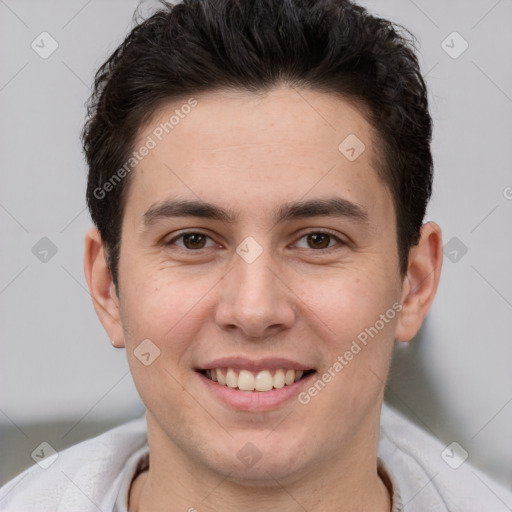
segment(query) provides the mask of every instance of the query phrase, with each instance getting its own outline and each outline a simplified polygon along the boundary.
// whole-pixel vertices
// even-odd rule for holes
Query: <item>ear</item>
[[[439,282],[443,258],[442,237],[441,229],[435,222],[428,222],[422,226],[420,233],[420,239],[417,245],[411,248],[409,255],[408,269],[402,285],[402,308],[395,333],[395,338],[399,341],[407,342],[412,340],[419,330],[435,296]]]
[[[100,233],[96,228],[92,228],[87,233],[85,239],[84,270],[86,279],[93,303],[96,312],[113,345],[118,348],[124,347],[124,336],[121,321],[119,305],[119,300],[117,296],[111,273],[107,265],[105,256],[104,245]]]

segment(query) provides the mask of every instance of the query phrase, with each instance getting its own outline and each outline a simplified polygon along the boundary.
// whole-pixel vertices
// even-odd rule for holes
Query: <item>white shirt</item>
[[[11,512],[108,512],[127,512],[128,494],[132,480],[141,471],[148,467],[149,457],[146,417],[142,416],[89,440],[82,442],[59,453],[57,458],[46,470],[36,464],[13,479],[0,489],[0,511]],[[394,512],[510,512],[512,508],[512,493],[490,479],[465,461],[454,470],[446,461],[455,467],[460,462],[454,452],[444,446],[441,442],[412,423],[396,411],[384,404],[382,410],[378,457],[379,473],[388,486],[392,495]]]

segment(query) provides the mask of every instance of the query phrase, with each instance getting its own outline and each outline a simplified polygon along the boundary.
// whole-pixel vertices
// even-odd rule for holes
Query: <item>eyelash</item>
[[[340,244],[344,246],[348,244],[342,240],[337,236],[329,231],[322,230],[320,231],[312,231],[302,234],[298,241],[309,235],[324,235],[336,240]],[[173,245],[176,241],[188,235],[200,235],[207,238],[211,240],[211,237],[207,234],[200,231],[187,231],[181,233],[170,240],[164,243],[165,246],[169,246]],[[178,246],[179,248],[188,252],[198,252],[205,249],[210,248],[208,247],[197,249],[189,249],[185,247]],[[337,246],[334,246],[321,249],[309,249],[315,252],[329,252]]]

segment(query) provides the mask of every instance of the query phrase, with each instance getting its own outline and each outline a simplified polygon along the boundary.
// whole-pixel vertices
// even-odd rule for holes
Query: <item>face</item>
[[[124,217],[119,265],[119,310],[121,329],[113,333],[124,343],[135,384],[146,407],[150,442],[194,470],[227,474],[235,471],[239,480],[255,482],[268,480],[268,475],[285,480],[308,476],[334,463],[340,454],[354,453],[366,443],[375,443],[384,385],[400,313],[402,282],[399,272],[395,217],[391,195],[374,168],[376,154],[371,127],[353,104],[331,95],[282,87],[261,96],[239,92],[216,92],[196,96],[197,104],[161,137],[132,173]],[[174,103],[161,109],[134,146],[138,147],[182,105]],[[169,464],[155,452],[155,464]]]

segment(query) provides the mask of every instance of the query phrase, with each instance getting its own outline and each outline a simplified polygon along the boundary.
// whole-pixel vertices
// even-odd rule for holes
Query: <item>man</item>
[[[432,185],[431,124],[425,86],[412,47],[390,22],[375,17],[347,0],[191,0],[163,9],[134,29],[98,72],[83,140],[89,167],[87,200],[95,228],[86,234],[85,274],[97,314],[115,347],[125,347],[133,378],[147,411],[144,417],[67,450],[44,473],[34,468],[14,479],[0,493],[1,510],[222,511],[274,509],[281,511],[458,511],[507,510],[498,499],[477,483],[476,471],[466,463],[455,472],[439,458],[443,445],[385,406],[381,414],[385,384],[395,340],[412,341],[434,300],[442,266],[442,233],[437,223],[422,224]]]

